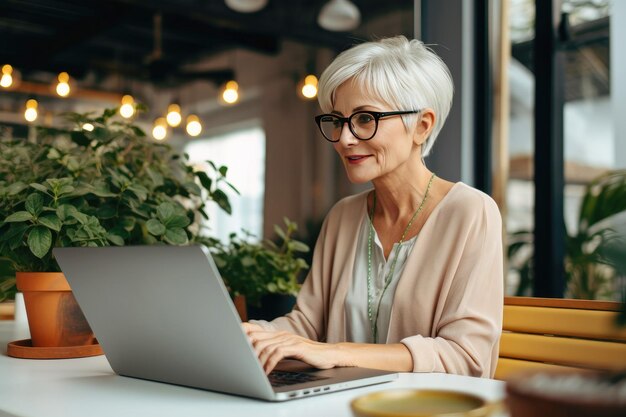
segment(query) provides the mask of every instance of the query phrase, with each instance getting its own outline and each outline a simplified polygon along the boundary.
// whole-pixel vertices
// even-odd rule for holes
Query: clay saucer
[[[29,359],[62,359],[88,357],[102,355],[103,352],[96,339],[93,339],[92,344],[80,346],[50,347],[33,347],[31,339],[25,339],[8,343],[7,348],[7,353],[10,357]]]

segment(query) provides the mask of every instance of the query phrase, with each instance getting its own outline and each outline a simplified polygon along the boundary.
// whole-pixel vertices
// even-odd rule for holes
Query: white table
[[[36,416],[58,417],[87,416],[93,417],[182,416],[239,416],[270,417],[293,416],[301,417],[314,416],[351,416],[350,401],[356,397],[368,392],[398,388],[428,388],[457,390],[475,394],[492,401],[502,399],[504,395],[504,385],[501,381],[444,374],[416,374],[404,373],[394,382],[280,403],[270,403],[257,400],[118,376],[113,372],[104,356],[77,359],[57,360],[28,360],[11,358],[6,355],[7,342],[28,337],[28,330],[12,321],[0,322],[0,417],[17,416],[23,417]]]

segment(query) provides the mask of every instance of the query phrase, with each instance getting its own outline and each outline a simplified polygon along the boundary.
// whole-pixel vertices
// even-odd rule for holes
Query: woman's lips
[[[359,164],[365,161],[370,155],[351,155],[345,157],[349,164]]]

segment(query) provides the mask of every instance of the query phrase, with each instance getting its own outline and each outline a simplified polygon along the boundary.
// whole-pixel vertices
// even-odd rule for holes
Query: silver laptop
[[[278,371],[266,376],[249,340],[241,328],[241,322],[211,256],[201,246],[138,246],[134,247],[56,248],[53,252],[102,348],[113,370],[120,375],[275,401],[294,399],[389,381],[398,378],[396,373],[360,368],[338,368],[327,370],[321,370],[287,360]]]

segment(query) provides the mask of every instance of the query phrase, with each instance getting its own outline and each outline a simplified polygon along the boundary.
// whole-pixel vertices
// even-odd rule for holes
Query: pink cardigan
[[[413,359],[413,372],[442,372],[487,377],[492,377],[496,367],[502,323],[503,297],[503,265],[501,217],[496,204],[489,196],[462,183],[456,183],[427,219],[408,258],[395,293],[390,319],[387,343],[403,343],[409,350]],[[352,278],[359,225],[366,215],[366,192],[342,199],[333,207],[326,218],[315,248],[312,266],[292,312],[271,322],[255,322],[267,328],[289,331],[317,341],[333,343],[346,341],[344,302]]]

